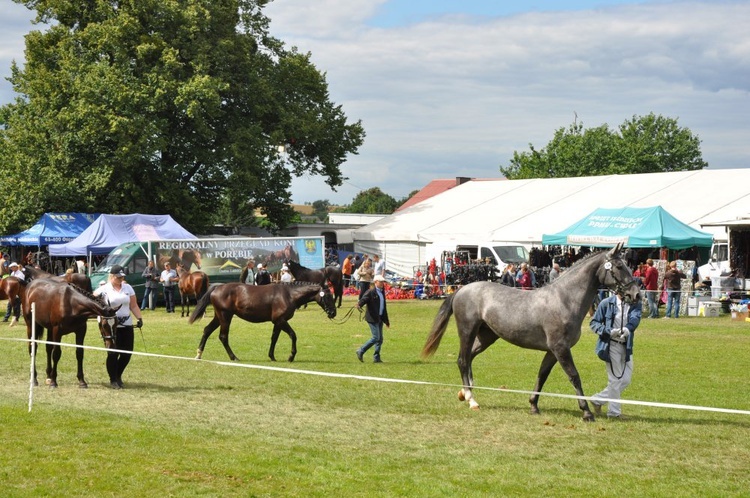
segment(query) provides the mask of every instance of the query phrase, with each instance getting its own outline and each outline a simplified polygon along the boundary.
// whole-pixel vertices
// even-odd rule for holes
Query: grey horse
[[[464,386],[459,392],[459,400],[469,402],[471,408],[478,410],[479,406],[472,393],[473,380],[472,360],[499,338],[517,346],[546,352],[540,366],[534,392],[540,393],[552,368],[559,361],[569,378],[578,396],[584,396],[579,374],[573,360],[571,349],[580,339],[582,323],[593,302],[600,284],[621,293],[626,301],[638,301],[640,286],[634,279],[630,270],[619,254],[623,246],[621,242],[612,249],[596,252],[577,262],[552,283],[537,290],[522,290],[490,282],[476,282],[463,287],[448,297],[439,310],[421,355],[426,358],[437,350],[451,316],[455,315],[460,343],[458,365]],[[594,417],[585,399],[578,399],[584,421],[593,421]],[[538,394],[532,394],[530,401],[532,414],[538,414]]]

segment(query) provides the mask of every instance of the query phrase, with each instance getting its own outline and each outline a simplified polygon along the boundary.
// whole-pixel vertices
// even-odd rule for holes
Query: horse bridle
[[[116,332],[118,319],[116,315],[111,317],[98,316],[97,320],[100,324],[104,322],[109,326],[110,334],[108,335],[102,335],[102,338],[106,346],[106,340],[109,339],[116,343]]]
[[[625,292],[626,287],[633,281],[631,280],[626,283],[622,282],[615,274],[612,270],[613,265],[612,261],[616,259],[621,262],[621,258],[608,257],[604,264],[605,271],[609,273],[612,278],[615,282],[614,291],[618,294],[622,295],[625,301],[629,299]]]

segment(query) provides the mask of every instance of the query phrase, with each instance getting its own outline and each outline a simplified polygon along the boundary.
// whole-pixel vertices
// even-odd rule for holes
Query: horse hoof
[[[289,356],[288,361],[289,363],[290,361],[290,363],[294,361],[295,357],[296,356],[291,355],[293,356]]]
[[[594,422],[595,420],[595,418],[593,414],[591,413],[585,413],[583,416],[583,421],[586,422]]]
[[[540,412],[538,408],[536,407],[532,407],[530,411],[531,415],[540,415]]]
[[[479,411],[480,410],[480,406],[477,404],[470,404],[470,409],[475,411]]]
[[[48,378],[45,380],[45,384],[47,385],[51,385],[53,383],[52,379]]]
[[[79,388],[82,389],[86,389],[88,388],[88,384],[84,382],[80,382],[82,383],[79,383]]]
[[[464,393],[462,388],[458,393],[458,400],[462,402],[466,400],[465,399]]]

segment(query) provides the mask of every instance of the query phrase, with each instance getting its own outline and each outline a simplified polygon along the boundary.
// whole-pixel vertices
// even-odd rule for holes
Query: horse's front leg
[[[185,294],[181,292],[180,291],[181,305],[181,317],[184,317],[185,315]],[[189,304],[188,306],[188,317],[189,315]]]
[[[570,349],[567,349],[558,353],[558,361],[568,376],[575,390],[577,396],[579,397],[578,401],[579,407],[583,412],[583,420],[588,422],[596,419],[589,409],[588,402],[584,399],[583,400],[584,394],[580,377],[574,363]]]
[[[540,366],[536,383],[533,391],[537,393],[541,392],[546,381],[552,369],[558,360],[554,353],[550,352],[547,352],[544,357]],[[531,414],[540,414],[538,407],[539,394],[532,394],[529,399],[531,407]]]
[[[76,332],[76,343],[78,347],[76,349],[76,355],[78,371],[77,372],[77,378],[79,382],[79,388],[87,388],[88,386],[84,378],[83,366],[84,356],[84,349],[79,346],[83,346],[84,341],[85,337],[85,330],[81,333]]]
[[[296,334],[288,322],[284,322],[280,324],[280,330],[283,330],[290,337],[291,341],[291,348],[290,355],[288,358],[288,362],[293,362],[296,356],[297,350],[296,344],[297,342],[297,338]],[[279,335],[279,331],[274,328],[275,331],[274,338],[272,338],[272,343],[271,350],[269,353],[271,356],[275,347],[276,341]]]
[[[229,317],[222,321],[221,325],[219,338],[224,346],[227,353],[231,361],[241,361],[234,353],[230,347],[228,339],[229,329],[231,322],[232,316],[230,315]]]
[[[268,355],[271,361],[276,361],[275,356],[275,347],[282,327],[281,323],[274,323]]]

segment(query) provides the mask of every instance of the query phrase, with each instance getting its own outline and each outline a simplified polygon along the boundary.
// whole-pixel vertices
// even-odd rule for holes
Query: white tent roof
[[[558,232],[598,208],[661,206],[683,222],[699,230],[703,224],[719,220],[733,219],[750,211],[750,169],[706,169],[697,171],[548,179],[470,181],[354,231],[354,241],[396,241],[424,243],[454,241],[498,241],[540,245],[544,233]],[[713,233],[723,233],[723,229],[707,229]]]

